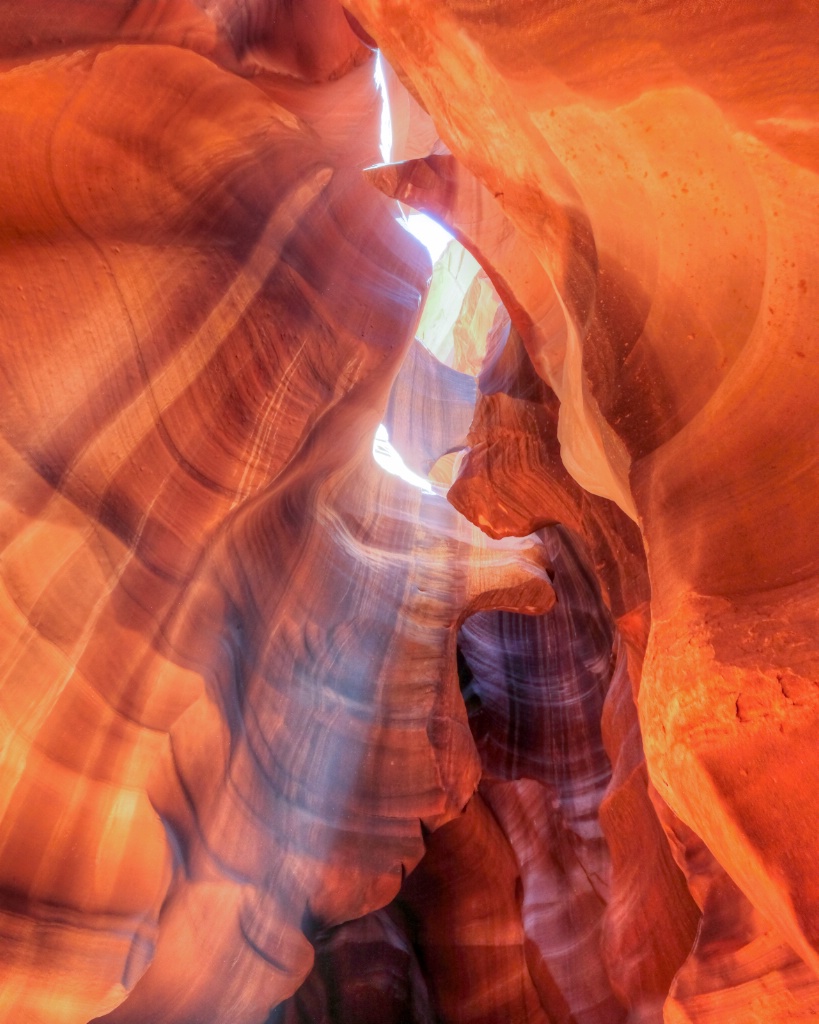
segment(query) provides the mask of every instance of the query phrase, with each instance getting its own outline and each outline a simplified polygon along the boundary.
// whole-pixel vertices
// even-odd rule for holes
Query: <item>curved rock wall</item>
[[[577,1024],[810,1021],[819,1018],[819,894],[816,880],[817,518],[816,314],[819,29],[811,5],[577,2],[377,0],[144,0],[9,2],[0,13],[1,400],[0,405],[0,1020],[14,1024],[244,1024],[371,1021],[570,1022]],[[493,320],[484,353],[470,316],[461,374],[412,344],[432,271],[425,251],[396,222],[397,200],[444,220],[477,261],[509,311]],[[379,422],[416,474],[459,451],[456,483],[420,490],[379,470],[370,449]],[[378,167],[381,98],[372,77],[376,44],[389,61],[399,163]]]

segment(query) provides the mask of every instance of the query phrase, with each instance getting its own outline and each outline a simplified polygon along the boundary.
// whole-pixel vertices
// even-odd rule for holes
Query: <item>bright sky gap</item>
[[[405,464],[400,455],[390,443],[387,428],[381,423],[376,433],[373,444],[373,457],[381,468],[427,493],[435,493],[428,480],[411,471]],[[400,214],[397,218],[398,222],[427,248],[434,263],[440,258],[452,237],[443,227],[425,214],[413,213],[406,216]],[[380,127],[380,149],[383,162],[389,163],[392,155],[393,133],[382,57],[379,51],[376,57],[374,74],[375,84],[381,95],[382,103]]]

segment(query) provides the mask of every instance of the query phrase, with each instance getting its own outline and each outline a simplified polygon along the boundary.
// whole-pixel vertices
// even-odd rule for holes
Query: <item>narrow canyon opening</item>
[[[819,1019],[819,896],[816,885],[819,676],[817,325],[819,110],[814,4],[478,0],[8,0],[0,5],[0,772],[0,1024],[808,1024]]]
[[[456,819],[425,835],[425,853],[386,908],[310,935],[317,952],[313,972],[290,1001],[272,1011],[267,1024],[305,1024],[321,1015],[339,1021],[373,1018],[427,1021],[468,1019],[468,1007],[479,991],[506,975],[521,987],[507,1010],[509,1020],[626,1021],[626,1012],[612,989],[600,947],[611,886],[611,858],[600,823],[600,807],[612,777],[602,733],[603,704],[611,686],[628,687],[624,651],[582,538],[557,522],[524,516],[511,525],[501,516],[475,515],[474,523],[514,549],[514,533],[528,535],[548,552],[549,574],[558,602],[549,612],[475,611],[461,624],[449,650],[481,766],[479,787]],[[469,433],[510,373],[518,377],[516,399],[526,415],[535,416],[539,387],[524,379],[533,372],[503,301],[477,259],[436,221],[396,200],[396,220],[429,250],[432,272],[413,342],[398,374],[372,448],[378,466],[428,495],[446,496],[469,452]],[[374,77],[382,98],[381,154],[388,166],[394,153],[390,95],[402,109],[413,108],[418,139],[404,126],[403,150],[429,147],[432,127],[379,53]],[[503,931],[508,938],[501,951],[469,937],[478,918],[485,933]],[[461,511],[475,512],[462,497]],[[432,151],[447,152],[438,139]]]

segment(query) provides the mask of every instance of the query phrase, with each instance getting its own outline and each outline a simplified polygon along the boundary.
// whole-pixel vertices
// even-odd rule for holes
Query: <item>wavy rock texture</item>
[[[579,557],[567,532],[547,529],[545,538],[555,572],[556,607],[550,615],[527,619],[503,613],[482,613],[465,623],[460,634],[466,702],[485,774],[481,791],[514,849],[521,873],[523,923],[527,941],[527,961],[542,1003],[553,1020],[600,1022],[625,1020],[625,1011],[612,992],[601,951],[602,917],[609,899],[611,861],[599,823],[599,806],[610,779],[610,764],[603,747],[600,725],[603,700],[611,677],[612,630],[590,568]]]
[[[562,398],[558,431],[567,467],[585,486],[616,499],[639,523],[648,556],[652,620],[637,702],[649,773],[664,803],[697,834],[746,900],[810,971],[819,968],[815,870],[815,746],[810,739],[817,711],[816,545],[810,529],[793,531],[791,523],[816,521],[815,319],[810,296],[816,268],[817,98],[810,74],[818,52],[813,14],[803,4],[787,4],[773,19],[768,5],[717,6],[640,4],[626,12],[614,3],[413,5],[357,0],[351,5],[427,108],[462,171],[432,159],[423,173],[408,165],[390,172],[393,182],[408,181],[441,198],[435,178],[454,182],[471,170],[480,184],[454,190],[487,198],[453,204],[454,226],[473,238],[513,294],[523,297],[520,329],[536,368]],[[550,339],[537,337],[538,312],[552,288],[559,313]],[[596,429],[602,443],[576,458]],[[500,232],[494,202],[512,225]],[[751,999],[744,1019],[758,1019]],[[632,639],[642,632],[631,614]],[[788,1018],[780,1006],[769,1019]]]
[[[544,611],[553,601],[540,542],[492,543],[443,501],[383,475],[371,460],[372,435],[417,319],[430,264],[359,170],[375,158],[379,106],[369,66],[321,89],[258,74],[251,82],[168,40],[164,21],[157,41],[58,54],[9,69],[2,112],[5,137],[18,140],[4,164],[6,395],[4,409],[3,696],[6,731],[2,783],[3,1019],[37,1021],[260,1020],[299,985],[313,961],[307,934],[386,904],[422,853],[421,823],[431,829],[462,809],[479,778],[454,668],[456,627],[465,613],[492,605]],[[309,79],[341,58],[319,45]],[[198,25],[228,38],[225,10]],[[265,24],[243,57],[268,45]],[[360,56],[358,40],[347,28],[346,50]]]
[[[819,30],[811,5],[579,2],[384,0],[250,0],[14,0],[0,9],[0,338],[3,376],[0,409],[0,1021],[16,1024],[348,1024],[352,1021],[773,1024],[819,1018],[819,891],[816,880],[818,640],[816,329]],[[468,251],[458,308],[429,327],[449,367],[413,341],[433,271],[426,253],[396,222],[398,202],[444,220]],[[410,469],[436,482],[423,490],[381,472],[370,452],[380,422]],[[380,165],[376,45],[394,113],[394,164]]]

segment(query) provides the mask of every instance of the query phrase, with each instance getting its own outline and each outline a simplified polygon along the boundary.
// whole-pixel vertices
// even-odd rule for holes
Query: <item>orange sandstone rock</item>
[[[819,893],[816,878],[817,557],[816,410],[817,21],[809,4],[567,3],[334,0],[104,0],[63,5],[14,1],[0,10],[0,341],[3,373],[0,429],[0,1021],[16,1024],[245,1024],[312,1019],[695,1022],[813,1020],[818,1013]],[[483,269],[453,331],[454,369],[412,345],[432,269],[425,253],[396,223],[397,201],[446,221]],[[412,469],[437,481],[422,491],[379,471],[369,451],[380,421]],[[393,65],[384,75],[395,106],[395,164],[378,167],[381,101],[372,76],[376,45]],[[473,737],[456,670],[458,631],[485,713]],[[505,303],[484,341],[487,280]],[[524,629],[490,614],[492,608],[535,616]]]

